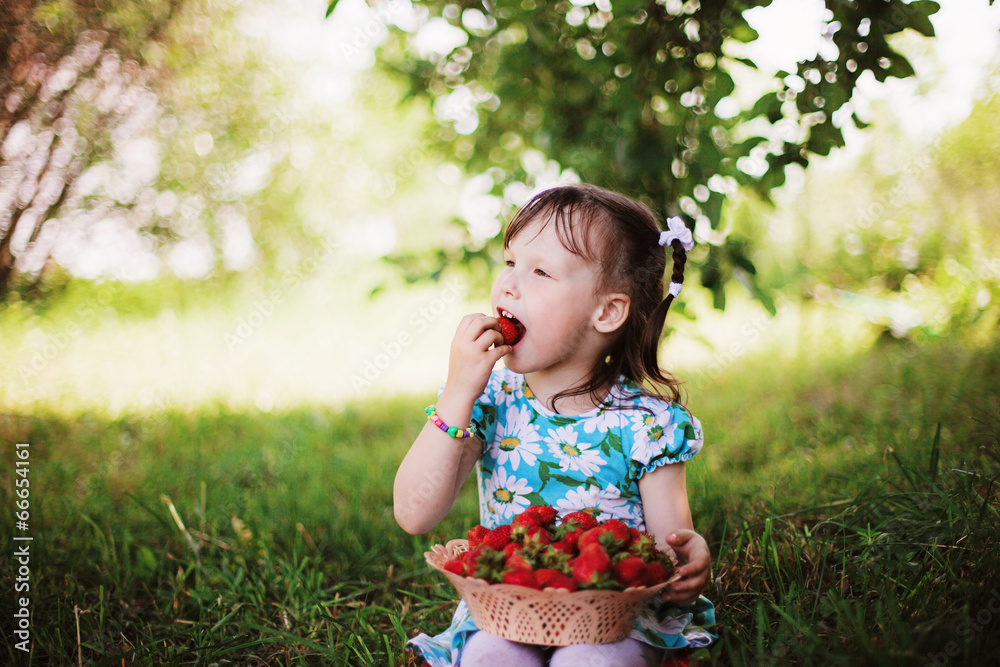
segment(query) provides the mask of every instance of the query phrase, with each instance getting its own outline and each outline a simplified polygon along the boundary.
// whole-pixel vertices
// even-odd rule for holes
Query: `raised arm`
[[[394,484],[394,513],[397,523],[410,534],[425,533],[439,523],[449,512],[462,486],[482,452],[483,442],[478,437],[453,439],[429,422],[423,428],[399,466]],[[484,390],[494,363],[512,348],[503,344],[496,318],[481,314],[471,314],[462,319],[451,346],[448,379],[436,406],[438,416],[449,426],[467,428],[470,422],[474,403]]]

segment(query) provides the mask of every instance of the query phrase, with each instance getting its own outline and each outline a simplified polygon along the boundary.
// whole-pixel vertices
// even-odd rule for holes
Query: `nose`
[[[507,296],[514,298],[518,298],[519,294],[517,286],[517,280],[514,267],[506,267],[497,278],[495,286],[500,295]]]

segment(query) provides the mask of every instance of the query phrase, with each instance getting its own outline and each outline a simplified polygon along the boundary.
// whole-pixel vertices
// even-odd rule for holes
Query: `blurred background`
[[[23,36],[8,53],[0,205],[4,265],[0,310],[0,400],[11,409],[153,410],[212,402],[263,410],[310,401],[332,404],[376,394],[425,393],[442,382],[452,329],[462,313],[488,309],[487,288],[497,260],[502,221],[535,190],[582,176],[531,145],[513,155],[521,170],[472,169],[455,147],[491,112],[476,101],[446,109],[453,96],[418,94],[396,60],[382,65],[375,55],[397,49],[403,38],[433,64],[462,42],[423,7],[400,3],[374,9],[356,0],[338,3],[328,19],[324,2],[152,2],[140,9],[115,3],[13,2],[10,16],[34,17],[33,42]],[[906,29],[887,37],[914,67],[907,78],[860,78],[848,106],[871,127],[843,124],[843,146],[784,168],[782,185],[750,188],[729,177],[717,216],[685,213],[702,247],[740,251],[722,280],[700,287],[693,272],[666,348],[671,363],[689,374],[724,356],[734,342],[747,352],[769,340],[786,352],[810,346],[861,349],[881,336],[919,341],[935,335],[989,341],[995,334],[1000,257],[997,219],[998,9],[972,0],[950,4],[931,16],[935,38]],[[779,69],[791,70],[824,48],[822,5],[785,2],[745,12],[760,38],[725,45],[759,67],[732,66],[738,89],[724,103],[765,91]],[[611,166],[582,174],[605,186],[630,185]],[[714,255],[702,253],[691,262],[702,275],[717,267]]]
[[[693,513],[715,556],[716,577],[706,593],[725,611],[711,664],[948,664],[956,635],[964,665],[996,655],[997,528],[1000,518],[1000,8],[992,0],[829,2],[797,0],[495,2],[316,0],[2,0],[0,30],[0,440],[31,445],[34,664],[418,664],[404,649],[407,636],[446,627],[455,595],[423,565],[422,551],[476,523],[477,501],[469,484],[449,518],[427,536],[405,536],[392,519],[392,478],[446,372],[450,338],[464,313],[489,310],[489,286],[500,265],[502,226],[533,193],[561,182],[591,182],[640,198],[663,218],[678,214],[695,233],[682,296],[671,310],[660,359],[683,380],[689,406],[705,423],[706,449],[687,469]],[[12,664],[22,659],[5,624],[1,648]],[[4,474],[0,489],[6,508],[14,501],[13,475]],[[4,558],[0,578],[10,586],[15,572]]]

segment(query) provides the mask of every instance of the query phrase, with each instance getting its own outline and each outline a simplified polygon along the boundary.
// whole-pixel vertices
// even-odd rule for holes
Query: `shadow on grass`
[[[391,490],[396,466],[421,426],[426,398],[385,401],[341,408],[305,407],[281,413],[234,413],[208,405],[199,412],[127,415],[113,421],[85,414],[71,420],[38,414],[0,416],[2,439],[30,444],[32,664],[333,664],[408,665],[403,645],[417,629],[434,632],[448,625],[454,592],[424,565],[421,554],[431,544],[461,534],[477,520],[474,484],[467,484],[456,510],[428,536],[410,537],[392,519]],[[996,350],[891,346],[854,359],[775,368],[750,361],[721,380],[709,396],[692,397],[692,407],[706,425],[707,449],[689,467],[693,512],[716,557],[715,581],[706,593],[718,606],[720,640],[703,658],[714,664],[996,664],[983,657],[1000,653],[1000,557],[995,546],[1000,527],[998,436],[1000,357]],[[4,661],[26,665],[10,627],[3,632]],[[0,582],[10,592],[18,574],[12,561],[4,559]],[[6,508],[15,502],[12,471],[0,491]],[[12,512],[0,524],[14,532]]]

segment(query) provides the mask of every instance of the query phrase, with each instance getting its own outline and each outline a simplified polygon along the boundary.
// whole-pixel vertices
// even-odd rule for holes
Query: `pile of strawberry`
[[[520,585],[536,589],[559,588],[571,591],[582,589],[624,590],[632,587],[653,586],[672,577],[674,566],[668,555],[657,549],[653,535],[635,529],[616,519],[599,522],[587,512],[571,512],[556,522],[556,509],[536,504],[515,517],[511,523],[490,530],[479,524],[468,531],[469,550],[444,563],[443,569],[461,576],[480,578],[492,584],[501,583]]]

